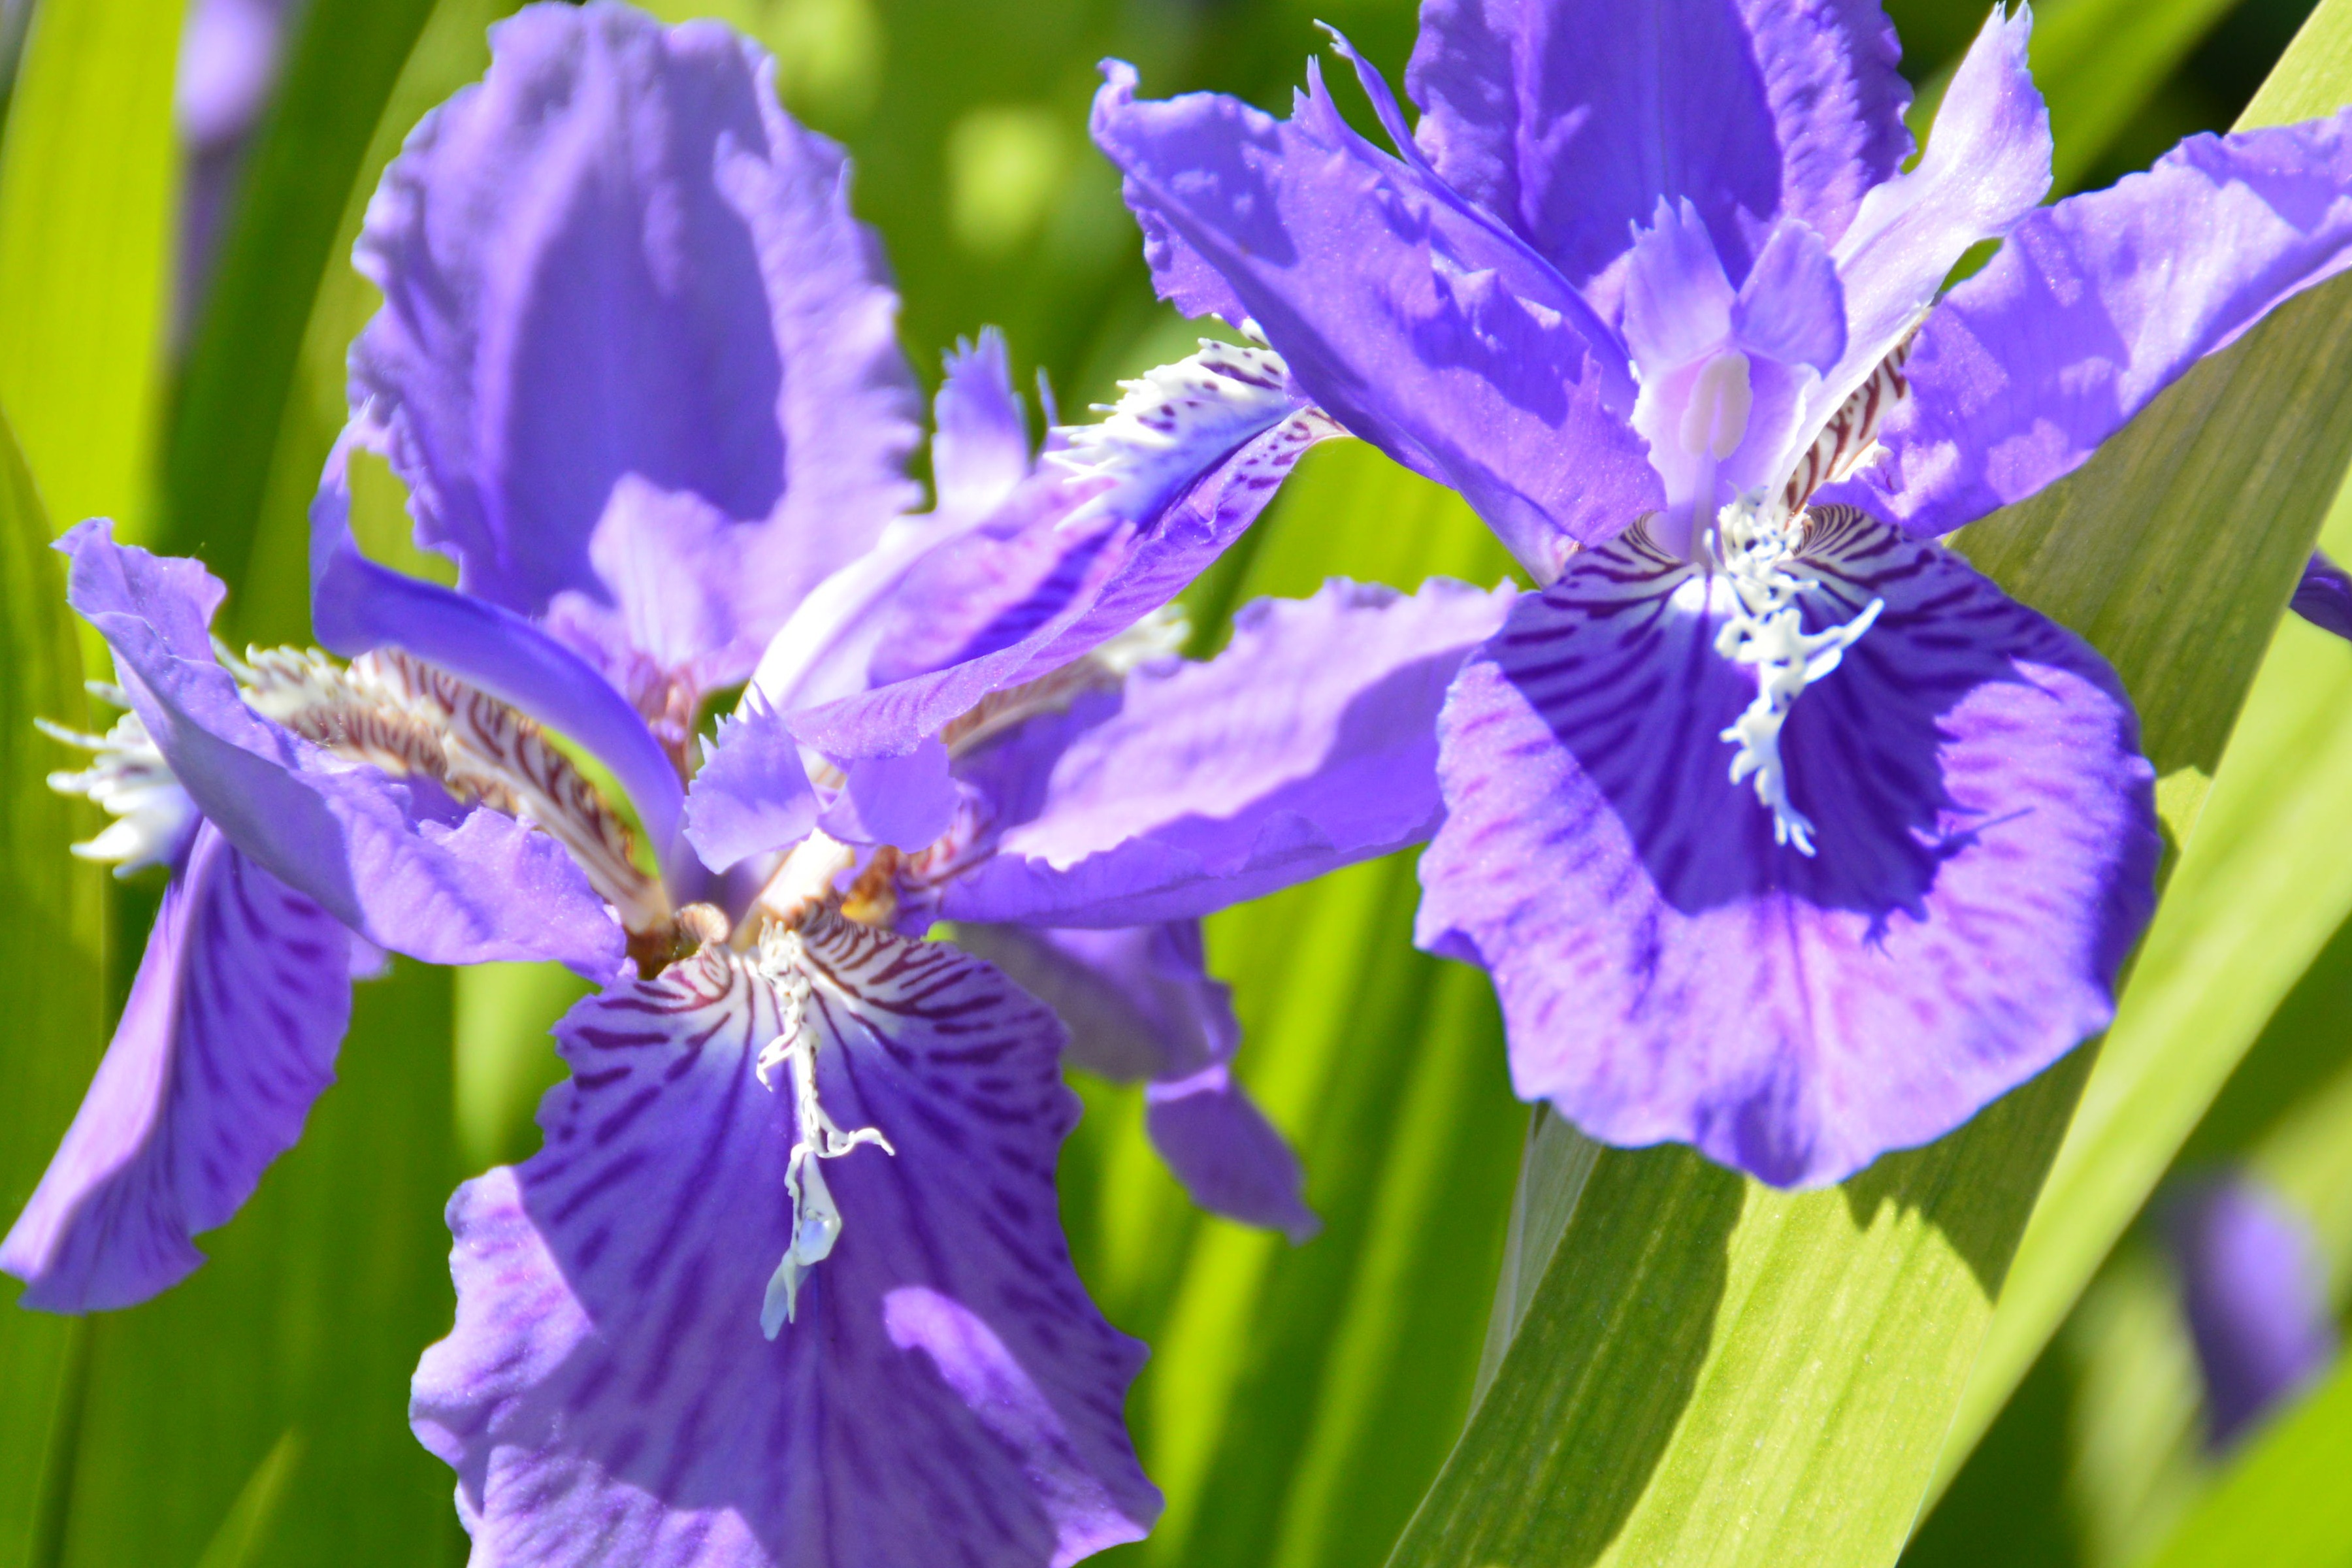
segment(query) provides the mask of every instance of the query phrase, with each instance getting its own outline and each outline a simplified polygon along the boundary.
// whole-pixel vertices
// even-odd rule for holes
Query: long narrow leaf
[[[0,1224],[11,1223],[28,1199],[94,1068],[103,1030],[101,874],[96,867],[68,857],[67,845],[97,830],[97,813],[47,790],[43,776],[72,757],[34,731],[37,717],[82,726],[86,710],[79,652],[64,605],[62,561],[49,550],[47,523],[5,420],[0,420],[0,949],[10,955],[10,1026],[0,1073]],[[16,1309],[0,1305],[0,1568],[39,1563],[57,1527],[65,1463],[69,1459],[80,1343],[77,1324]]]
[[[171,265],[176,149],[171,110],[183,0],[42,0],[34,17],[0,154],[0,393],[56,528],[98,513],[114,516],[134,533],[147,523]]]

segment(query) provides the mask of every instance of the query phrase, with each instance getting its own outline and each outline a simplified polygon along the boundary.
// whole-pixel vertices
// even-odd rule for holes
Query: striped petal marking
[[[620,984],[576,1007],[557,1031],[572,1075],[542,1109],[542,1152],[466,1184],[451,1204],[457,1327],[419,1366],[411,1418],[423,1441],[458,1470],[460,1508],[480,1561],[509,1564],[633,1563],[666,1568],[1063,1564],[1142,1534],[1160,1507],[1126,1440],[1121,1403],[1144,1352],[1099,1317],[1074,1273],[1058,1226],[1054,1162],[1078,1108],[1058,1076],[1061,1026],[990,967],[944,944],[918,942],[819,910],[747,953],[709,947],[650,980]],[[778,1258],[800,1259],[789,1321],[773,1312]]]
[[[1746,608],[1717,571],[1661,551],[1641,527],[1578,555],[1557,584],[1520,600],[1505,629],[1466,662],[1441,722],[1446,818],[1423,863],[1422,945],[1492,969],[1508,1022],[1518,1091],[1551,1100],[1591,1134],[1625,1145],[1675,1139],[1781,1185],[1841,1180],[1883,1151],[1935,1138],[2106,1023],[2116,967],[2148,912],[2156,851],[2151,781],[2129,705],[2105,664],[2080,639],[2006,596],[1957,556],[1846,508],[1822,508],[1806,517],[1788,569],[1805,583],[1786,605],[1795,634],[1814,638],[1880,606],[1871,636],[1843,647],[1837,672],[1786,713],[1776,744],[1790,810],[1822,827],[1818,853],[1807,856],[1742,800],[1712,741],[1752,710],[1759,677],[1717,650]]]

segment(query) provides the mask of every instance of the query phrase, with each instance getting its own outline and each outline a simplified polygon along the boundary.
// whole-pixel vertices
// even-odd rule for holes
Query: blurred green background
[[[345,260],[373,178],[422,110],[482,69],[492,0],[311,0],[289,18],[278,86],[236,163],[205,288],[179,289],[186,157],[172,113],[179,0],[0,0],[0,399],[24,458],[5,474],[8,668],[0,719],[0,917],[16,1021],[0,1064],[0,1210],[15,1215],[71,1115],[136,962],[158,890],[152,878],[116,884],[63,854],[94,823],[38,782],[65,759],[31,733],[33,713],[84,721],[58,566],[36,536],[104,511],[142,543],[203,556],[233,587],[222,629],[233,641],[304,641],[304,505],[342,414],[341,353],[374,302]],[[1065,1155],[1065,1215],[1082,1271],[1112,1320],[1154,1347],[1129,1407],[1145,1463],[1171,1500],[1155,1537],[1105,1561],[1300,1568],[1381,1562],[1448,1453],[1469,1405],[1528,1119],[1507,1090],[1498,1023],[1483,976],[1410,952],[1412,863],[1401,856],[1217,918],[1209,942],[1251,1036],[1241,1071],[1303,1152],[1325,1234],[1305,1248],[1197,1215],[1144,1143],[1136,1092],[1082,1082],[1089,1112]],[[543,1029],[577,991],[561,972],[502,966],[456,975],[405,964],[363,990],[337,1084],[192,1281],[151,1305],[77,1323],[0,1310],[0,1568],[456,1563],[465,1556],[446,1473],[404,1430],[407,1373],[452,1312],[439,1207],[461,1175],[535,1147],[530,1111],[557,1068]],[[957,336],[1002,325],[1023,373],[1043,370],[1068,417],[1190,346],[1195,330],[1153,302],[1115,180],[1083,134],[1099,58],[1134,59],[1151,94],[1212,87],[1279,108],[1328,20],[1396,78],[1412,46],[1413,7],[1393,0],[659,0],[663,16],[720,16],[773,48],[787,104],[854,152],[856,208],[883,233],[901,282],[907,350],[928,381]],[[2153,1560],[2215,1478],[2196,1445],[2196,1385],[2161,1259],[2138,1227],[2115,1251],[1918,1535],[1905,1563],[2123,1565]],[[2299,0],[2053,0],[2040,7],[2034,64],[2053,103],[2062,191],[2104,184],[2190,132],[2231,123],[2310,8]],[[2352,924],[2296,982],[2178,1158],[2186,1166],[2249,1159],[2320,1225],[2340,1310],[2352,1261]],[[1332,573],[1412,585],[1434,572],[1494,582],[1506,561],[1459,502],[1357,445],[1316,452],[1268,517],[1190,596],[1202,650],[1246,598],[1308,592]],[[2246,723],[2250,740],[2300,759],[2342,742],[2352,652],[2290,625]],[[1894,8],[1924,102],[1983,16],[1980,5],[1911,0]],[[373,551],[431,570],[404,542],[395,485],[363,474],[359,524]]]

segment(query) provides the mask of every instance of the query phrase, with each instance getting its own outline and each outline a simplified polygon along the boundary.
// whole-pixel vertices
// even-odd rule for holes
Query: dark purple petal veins
[[[794,1317],[769,1340],[760,1320],[772,1277],[795,1237],[786,1168],[799,1135],[791,1092],[762,1084],[757,1060],[786,1032],[786,989],[761,959],[709,953],[582,1003],[557,1030],[573,1077],[546,1102],[542,1152],[463,1186],[451,1205],[458,1324],[419,1366],[411,1418],[423,1441],[458,1470],[460,1511],[488,1561],[551,1567],[597,1559],[670,1568],[929,1568],[939,1563],[1059,1565],[1142,1534],[1160,1507],[1126,1440],[1120,1405],[1143,1352],[1101,1320],[1074,1274],[1058,1226],[1054,1160],[1078,1108],[1057,1075],[1062,1032],[1048,1013],[973,958],[819,914],[798,932],[819,1101],[835,1123],[882,1135],[822,1164],[841,1223],[836,1245],[800,1284]]]
[[[1729,777],[1723,732],[1756,697],[1755,676],[1717,653],[1723,584],[1634,535],[1576,557],[1558,585],[1528,599],[1457,679],[1441,726],[1447,818],[1423,863],[1422,945],[1492,969],[1507,1015],[1517,1089],[1549,1100],[1592,1135],[1625,1145],[1676,1139],[1780,1185],[1842,1180],[1884,1152],[1938,1137],[2106,1023],[2117,969],[2149,913],[2157,853],[2151,778],[2127,701],[2096,654],[1941,550],[1842,509],[1816,514],[1798,564],[1821,583],[1802,599],[1809,630],[1832,627],[1882,602],[1876,624],[1790,707],[1779,741],[1790,797],[1818,831],[1813,857],[1775,841],[1773,816]]]
[[[28,1205],[0,1247],[0,1268],[26,1281],[23,1306],[78,1313],[131,1306],[178,1282],[205,1260],[190,1238],[229,1221],[271,1162],[296,1141],[311,1103],[328,1084],[350,1015],[352,939],[341,923],[234,849],[215,826],[200,826],[167,890],[123,1016],[85,1100]]]

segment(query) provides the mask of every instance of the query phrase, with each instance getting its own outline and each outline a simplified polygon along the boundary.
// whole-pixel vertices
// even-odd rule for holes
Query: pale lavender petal
[[[806,837],[815,825],[820,805],[794,740],[780,716],[753,702],[741,713],[721,721],[713,746],[695,777],[683,809],[684,834],[709,870],[723,872],[752,856],[784,848]]]
[[[383,567],[362,555],[350,533],[347,454],[354,434],[348,431],[331,457],[311,508],[312,623],[321,646],[351,658],[382,647],[398,647],[471,683],[579,743],[610,768],[635,807],[657,853],[667,858],[677,830],[684,790],[676,767],[636,707],[581,656],[511,610]]]
[[[1000,331],[985,328],[975,344],[962,342],[947,357],[946,374],[935,401],[931,458],[938,509],[943,511],[971,513],[989,510],[1003,501],[1031,469],[1031,455],[1024,402],[1013,388],[1006,342]]]
[[[2205,1384],[2208,1444],[2215,1449],[2227,1447],[2282,1403],[2314,1383],[2334,1360],[2338,1334],[2327,1304],[2324,1268],[2310,1225],[2251,1175],[2236,1174],[2202,1183],[2174,1201],[2164,1226],[2178,1271],[2184,1311]]]
[[[1227,986],[1210,976],[1197,920],[1108,930],[1070,930],[964,923],[954,928],[956,944],[986,959],[1026,992],[1050,1005],[1069,1031],[1068,1058],[1084,1068],[1118,1081],[1147,1080],[1147,1128],[1172,1171],[1201,1206],[1241,1222],[1285,1232],[1295,1243],[1308,1239],[1320,1225],[1303,1199],[1304,1174],[1297,1156],[1227,1070],[1242,1037]]]
[[[454,1334],[426,1353],[415,1381],[411,1419],[423,1442],[457,1469],[459,1506],[479,1560],[526,1568],[598,1561],[667,1568],[917,1568],[1064,1564],[1142,1533],[1160,1506],[1124,1436],[1121,1402],[1144,1352],[1102,1321],[1074,1272],[1058,1226],[1054,1163],[1077,1108],[1056,1071],[1061,1032],[1047,1011],[956,950],[823,920],[804,929],[821,1107],[844,1130],[874,1126],[889,1141],[821,1163],[841,1221],[836,1247],[801,1283],[794,1316],[771,1342],[760,1322],[771,1275],[794,1238],[785,1171],[796,1133],[793,1097],[763,1088],[753,1063],[783,1027],[776,989],[745,956],[706,954],[581,1004],[557,1029],[573,1076],[542,1108],[543,1152],[462,1187],[449,1208],[459,1307]]]
[[[848,765],[845,785],[820,815],[819,823],[828,835],[847,844],[892,846],[911,850],[928,847],[950,826],[960,797],[950,773],[946,748],[939,740],[927,740],[904,755],[861,758]]]
[[[2034,210],[2052,183],[2052,146],[2047,111],[2026,63],[2031,12],[2021,5],[2012,16],[1996,7],[1958,67],[1938,107],[1926,150],[1914,168],[1870,190],[1833,250],[1847,305],[1847,353],[1840,366],[1826,378],[1821,411],[1825,417],[1914,330],[1966,251],[1978,242],[2000,236]]]
[[[1577,557],[1559,584],[1522,600],[1503,632],[1463,667],[1443,720],[1446,817],[1422,865],[1421,945],[1491,969],[1508,1026],[1515,1085],[1525,1099],[1547,1099],[1591,1135],[1623,1145],[1677,1140],[1779,1185],[1841,1181],[1885,1152],[1937,1138],[2106,1024],[2117,969],[2149,913],[2157,854],[2150,767],[2137,751],[2137,721],[2111,671],[2080,639],[2010,599],[1952,554],[1850,511],[1818,512],[1800,564],[1822,585],[1804,597],[1809,630],[1850,620],[1874,597],[1885,601],[1875,625],[1793,703],[1780,740],[1792,800],[1815,824],[1816,857],[1775,842],[1773,816],[1727,773],[1732,749],[1718,737],[1756,695],[1756,675],[1715,652],[1726,584],[1710,608],[1702,570],[1654,550],[1642,531]]]
[[[310,1104],[329,1082],[351,1011],[350,935],[335,919],[242,856],[209,824],[201,826],[168,887],[119,1027],[80,1110],[29,1204],[0,1247],[0,1268],[26,1281],[23,1306],[75,1313],[131,1306],[176,1283],[205,1261],[191,1237],[226,1223],[252,1193],[267,1165],[297,1140]]]
[[[2306,565],[2290,601],[2292,609],[2309,623],[2348,640],[2352,640],[2352,575],[2324,553],[2315,552]]]
[[[989,695],[1057,670],[1172,600],[1254,521],[1307,447],[1339,432],[1285,379],[1281,361],[1262,352],[1214,345],[1135,384],[1113,418],[1072,433],[1053,471],[1041,474],[1008,501],[1010,532],[991,526],[959,535],[893,584],[872,675],[891,683],[791,716],[802,740],[836,759],[906,754]]]
[[[2200,358],[2226,345],[2290,296],[2339,272],[2352,258],[2352,116],[2184,142],[2147,172],[2035,213],[2016,226],[1988,267],[1953,289],[1928,318],[1906,367],[1913,395],[1881,434],[1891,459],[1847,491],[1919,533],[1940,533],[2027,496],[2071,470]]]
[[[1309,395],[1344,426],[1408,466],[1461,491],[1538,576],[1549,579],[1570,542],[1602,538],[1655,502],[1657,487],[1637,439],[1613,409],[1630,406],[1631,385],[1621,350],[1581,298],[1544,262],[1419,170],[1372,148],[1338,115],[1315,68],[1289,121],[1279,121],[1232,99],[1202,93],[1160,102],[1138,102],[1133,70],[1114,63],[1094,106],[1094,139],[1123,173],[1129,206],[1150,215],[1219,273]]]
[[[121,679],[147,732],[195,805],[239,851],[374,943],[433,963],[553,959],[596,979],[613,973],[624,946],[620,927],[566,851],[552,838],[486,806],[462,813],[428,780],[393,780],[375,768],[341,762],[254,713],[214,656],[206,628],[223,591],[197,562],[165,559],[112,542],[107,522],[82,523],[58,542],[72,558],[68,599],[110,644]]]
[[[371,204],[356,259],[387,300],[353,347],[352,406],[381,426],[394,468],[410,485],[422,542],[457,556],[466,591],[534,618],[567,592],[625,614],[598,629],[574,619],[575,635],[621,635],[638,594],[662,587],[598,558],[598,533],[614,525],[614,486],[630,475],[652,493],[693,497],[715,521],[677,554],[714,612],[698,626],[666,627],[673,658],[684,647],[702,689],[740,679],[796,600],[917,499],[902,468],[918,437],[913,382],[895,341],[896,305],[874,237],[850,216],[844,155],[782,113],[765,54],[715,23],[663,29],[639,11],[605,3],[532,7],[494,28],[489,74],[428,116],[410,137]]]
[[[1413,595],[1336,580],[1308,601],[1260,601],[1236,615],[1232,646],[1205,665],[1167,660],[1130,674],[1122,692],[1076,700],[1066,713],[1038,719],[961,765],[961,775],[993,804],[995,853],[941,890],[942,918],[1066,926],[1114,927],[1197,916],[1427,837],[1438,820],[1435,722],[1447,684],[1465,654],[1501,624],[1513,590],[1486,592],[1438,578]]]
[[[204,151],[238,141],[254,127],[275,81],[289,0],[200,0],[189,7],[182,34],[174,85],[174,118],[182,136],[196,150]]]
[[[1745,271],[1751,225],[1782,215],[1799,217],[1833,241],[1843,232],[1864,192],[1891,175],[1911,149],[1902,118],[1910,92],[1895,68],[1898,52],[1894,30],[1874,0],[1670,0],[1631,7],[1601,0],[1423,0],[1421,34],[1406,79],[1411,96],[1426,109],[1417,138],[1444,179],[1519,230],[1580,287],[1604,279],[1661,198],[1693,200],[1724,251]]]

